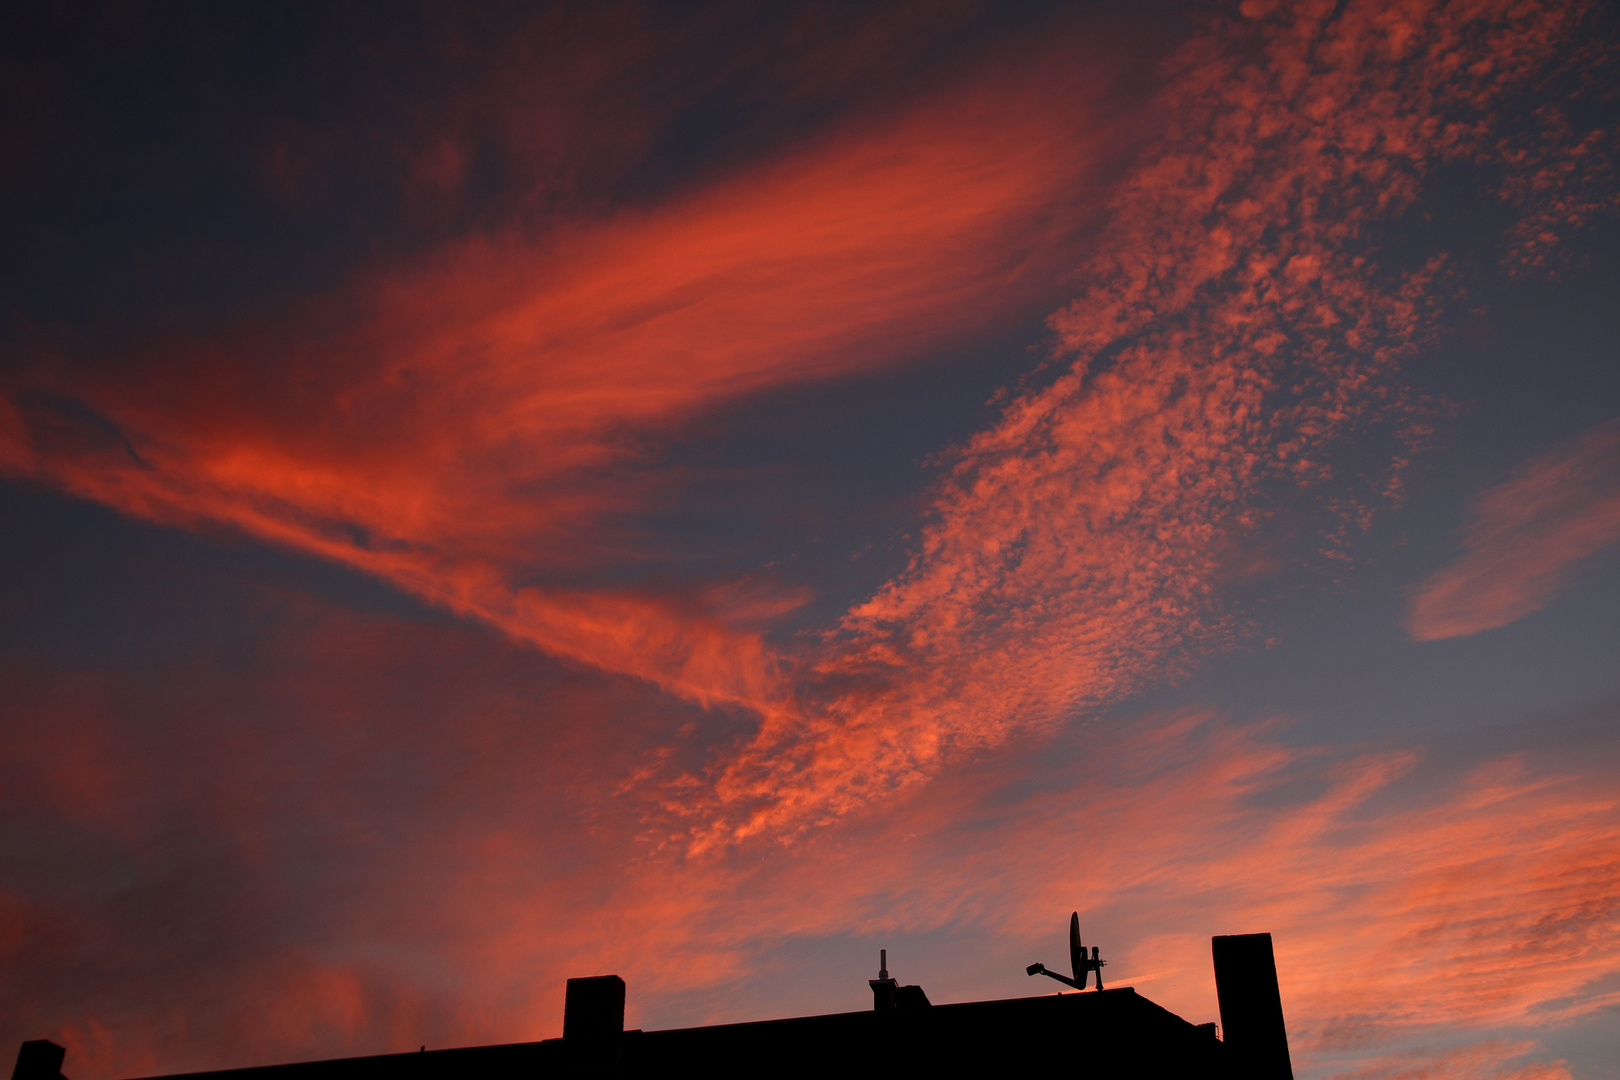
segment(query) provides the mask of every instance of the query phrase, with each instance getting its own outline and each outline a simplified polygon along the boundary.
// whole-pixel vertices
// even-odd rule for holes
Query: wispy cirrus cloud
[[[1105,66],[1059,47],[1019,72],[991,63],[900,109],[827,129],[806,144],[688,188],[659,204],[486,230],[397,265],[369,269],[333,296],[205,338],[151,340],[97,364],[27,364],[5,382],[0,456],[5,468],[145,518],[186,527],[220,525],[359,568],[555,655],[649,681],[693,702],[739,704],[759,718],[758,735],[670,789],[671,833],[701,846],[764,833],[788,835],[931,776],[966,753],[1061,721],[1182,671],[1231,639],[1242,618],[1221,597],[1274,512],[1312,497],[1333,511],[1317,523],[1332,557],[1398,481],[1414,419],[1400,392],[1399,363],[1432,332],[1436,264],[1379,267],[1374,233],[1411,205],[1437,162],[1500,156],[1490,111],[1548,64],[1582,18],[1578,4],[1392,7],[1371,1],[1338,7],[1249,5],[1245,17],[1215,21],[1168,62],[1161,88],[1124,111],[1153,119],[1157,136],[1116,180],[1123,128]],[[1018,318],[1049,301],[1084,229],[1106,219],[1075,275],[1084,292],[1050,320],[1063,370],[1011,400],[998,423],[953,451],[910,566],[812,645],[783,650],[714,591],[655,590],[628,583],[645,552],[612,523],[658,501],[658,440],[704,413],[768,390],[850,377]],[[1334,456],[1370,430],[1397,431],[1371,484],[1346,481]]]
[[[1050,320],[1067,367],[1049,385],[1016,395],[997,424],[955,451],[910,567],[845,618],[816,663],[801,707],[775,710],[752,744],[722,766],[702,839],[802,828],[929,777],[967,752],[1055,724],[1182,671],[1200,654],[1232,640],[1236,616],[1221,596],[1271,515],[1291,501],[1316,498],[1333,512],[1320,522],[1322,555],[1332,557],[1396,488],[1423,418],[1402,398],[1400,363],[1434,331],[1436,262],[1402,269],[1373,261],[1374,231],[1414,203],[1428,170],[1448,159],[1490,160],[1499,150],[1483,117],[1551,60],[1580,17],[1575,6],[1246,5],[1250,18],[1221,23],[1172,60],[1165,134],[1136,163],[1109,205],[1110,226],[1079,278],[1089,289]],[[1347,443],[1380,429],[1396,433],[1371,484],[1353,485],[1335,463]]]
[[[772,984],[785,942],[834,947],[852,934],[977,934],[994,960],[929,988],[945,1000],[1029,992],[1016,959],[1010,985],[984,974],[1080,906],[1109,949],[1111,972],[1193,1019],[1214,1018],[1208,934],[1273,930],[1301,1064],[1318,1075],[1402,1076],[1425,1040],[1450,1040],[1424,1060],[1435,1076],[1560,1077],[1535,1034],[1613,1004],[1620,831],[1608,778],[1500,755],[1439,775],[1416,746],[1300,747],[1200,712],[1098,721],[1054,744],[1066,724],[1188,670],[1244,633],[1225,592],[1289,516],[1315,560],[1335,559],[1398,480],[1421,417],[1402,399],[1400,365],[1434,329],[1439,261],[1378,265],[1381,231],[1414,205],[1436,164],[1509,156],[1492,120],[1580,31],[1581,4],[1351,2],[1244,5],[1244,17],[1208,23],[1132,101],[1107,84],[1109,40],[1051,43],[1043,61],[964,68],[931,90],[616,206],[572,197],[608,188],[669,113],[601,133],[589,107],[661,49],[644,27],[630,55],[539,72],[491,122],[471,98],[382,155],[406,160],[408,204],[456,220],[487,120],[525,146],[514,168],[538,174],[520,223],[492,220],[407,258],[364,265],[328,296],[225,327],[11,366],[0,380],[0,467],[136,517],[183,528],[220,527],[359,569],[506,635],[320,611],[253,658],[166,655],[140,672],[5,668],[0,794],[30,848],[0,901],[0,958],[34,977],[5,989],[6,1020],[69,1043],[88,1069],[106,1074],[554,1035],[566,976],[619,969],[647,1026],[819,1010],[802,972]],[[783,643],[767,629],[797,596],[641,585],[649,544],[617,523],[660,502],[664,438],[756,394],[862,376],[1079,296],[1050,319],[1057,352],[984,431],[948,452],[909,565],[824,632]],[[1590,139],[1549,123],[1503,195],[1543,232],[1608,205],[1584,194],[1572,219],[1539,195]],[[323,187],[319,160],[344,134],[300,128],[275,140],[269,184],[292,204]],[[902,25],[780,65],[791,83],[864,49],[884,62],[914,36]],[[1341,455],[1376,433],[1394,434],[1359,480]],[[695,704],[732,703],[719,739]]]
[[[99,365],[43,360],[8,378],[0,408],[0,464],[143,518],[186,527],[217,524],[348,564],[557,655],[652,681],[688,699],[760,704],[774,695],[774,661],[757,634],[693,598],[588,583],[592,572],[632,567],[644,554],[608,521],[658,499],[657,441],[691,418],[747,395],[902,364],[929,348],[1024,317],[1049,294],[1065,243],[1102,208],[1096,172],[1112,160],[1119,119],[1082,106],[1105,91],[1107,65],[1068,57],[1014,73],[996,69],[887,114],[838,127],[799,148],[645,209],[624,209],[535,231],[523,223],[451,242],[407,265],[368,272],[336,295],[202,339],[168,338],[130,347]]]
[[[1610,420],[1521,465],[1510,478],[1480,494],[1470,507],[1470,519],[1462,531],[1464,554],[1456,562],[1434,573],[1414,590],[1406,626],[1414,640],[1429,641],[1466,636],[1508,625],[1544,607],[1582,561],[1620,540],[1620,420]]]
[[[1265,930],[1274,934],[1296,1069],[1304,1077],[1401,1075],[1421,1061],[1441,1077],[1558,1076],[1564,1068],[1540,1043],[1541,1036],[1615,1005],[1619,807],[1601,766],[1571,770],[1526,754],[1466,755],[1411,746],[1338,748],[1288,745],[1271,724],[1239,723],[1197,711],[1165,716],[1117,718],[1065,739],[1049,757],[1007,755],[986,769],[955,771],[873,811],[851,813],[823,839],[806,841],[800,877],[783,854],[780,893],[847,898],[792,915],[797,934],[838,933],[849,925],[897,934],[989,934],[1017,956],[1009,975],[1061,939],[1061,913],[1078,907],[1089,939],[1102,941],[1112,977],[1191,1019],[1216,1018],[1208,936]]]
[[[1570,1080],[1572,1075],[1565,1061],[1541,1057],[1537,1060],[1525,1060],[1537,1055],[1535,1042],[1511,1042],[1500,1040],[1483,1040],[1465,1046],[1437,1051],[1427,1048],[1416,1051],[1387,1055],[1347,1072],[1332,1072],[1333,1080],[1494,1080]]]
[[[636,843],[633,807],[605,795],[617,770],[658,728],[655,694],[622,681],[612,693],[467,627],[452,631],[281,600],[287,625],[246,679],[230,647],[168,660],[163,672],[101,671],[64,706],[41,671],[5,670],[7,728],[50,714],[56,739],[19,743],[0,762],[7,816],[81,865],[113,862],[117,873],[79,877],[70,896],[0,893],[0,959],[35,976],[4,987],[7,1022],[71,1045],[80,1075],[110,1075],[555,1035],[566,976],[614,969],[630,982],[633,1025],[659,1027],[858,1005],[866,970],[840,961],[852,936],[889,945],[944,935],[967,966],[934,963],[922,980],[936,1001],[1029,993],[1022,966],[1057,946],[1070,908],[1110,961],[1109,976],[1194,1020],[1216,1019],[1208,935],[1264,929],[1274,933],[1297,1070],[1306,1077],[1399,1075],[1417,1060],[1458,1079],[1558,1073],[1539,1036],[1613,1004],[1620,908],[1620,809],[1600,767],[1570,769],[1529,754],[1287,744],[1275,723],[1238,722],[1204,711],[1112,717],[1035,755],[1005,755],[844,818],[792,848],[758,847],[696,860]],[[183,710],[166,728],[130,724],[129,710],[170,711]],[[897,954],[911,966],[926,961],[921,945]]]

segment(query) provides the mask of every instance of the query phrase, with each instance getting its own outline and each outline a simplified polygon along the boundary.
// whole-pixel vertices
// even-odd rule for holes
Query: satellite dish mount
[[[1042,974],[1080,990],[1086,989],[1089,973],[1096,972],[1096,989],[1100,991],[1103,987],[1101,969],[1108,962],[1100,958],[1100,949],[1093,945],[1089,959],[1079,933],[1078,916],[1076,912],[1071,914],[1069,937],[1071,963],[1073,974],[1071,978],[1050,970],[1040,963],[1031,964],[1026,970],[1027,976]]]

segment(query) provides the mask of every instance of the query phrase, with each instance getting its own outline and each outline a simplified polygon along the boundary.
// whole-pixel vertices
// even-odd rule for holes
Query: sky
[[[1209,937],[1271,932],[1296,1074],[1309,1080],[1602,1080],[1620,1049],[1620,17],[1584,0],[1375,0],[1114,4],[938,3],[31,5],[5,13],[0,63],[0,1042],[53,1038],[80,1080],[559,1036],[565,978],[615,972],[628,982],[627,1026],[651,1029],[866,1008],[878,950],[937,1003],[1042,994],[1023,969],[1061,960],[1071,910],[1108,975],[1196,1023],[1218,1020]]]

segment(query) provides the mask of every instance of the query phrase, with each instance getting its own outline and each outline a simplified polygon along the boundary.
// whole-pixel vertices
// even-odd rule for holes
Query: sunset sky
[[[1513,0],[1081,4],[941,3],[17,4],[0,23],[0,1054],[31,1037],[61,1042],[76,1080],[559,1036],[564,979],[616,971],[628,982],[628,1026],[654,1028],[867,1008],[879,950],[937,1003],[1047,993],[1023,968],[1061,960],[1072,909],[1108,975],[1196,1023],[1217,1019],[1209,937],[1269,930],[1301,1080],[1613,1080],[1620,1034],[1620,13],[1599,3]]]

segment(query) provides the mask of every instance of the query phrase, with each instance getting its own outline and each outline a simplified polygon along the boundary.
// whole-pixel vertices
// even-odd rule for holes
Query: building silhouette
[[[803,1077],[915,1072],[941,1077],[1057,1072],[1070,1077],[1292,1079],[1270,934],[1214,937],[1213,950],[1221,1023],[1192,1024],[1126,987],[1101,989],[1101,961],[1095,949],[1087,958],[1071,920],[1072,979],[1032,964],[1028,974],[1046,974],[1072,986],[1084,986],[1088,972],[1097,973],[1098,989],[1003,1000],[933,1005],[920,987],[898,985],[882,956],[869,1011],[653,1031],[623,1030],[626,984],[616,975],[571,979],[567,982],[563,1037],[541,1041],[184,1074],[190,1080],[444,1080],[452,1078],[648,1077],[672,1075]],[[66,1051],[47,1040],[23,1043],[12,1080],[60,1080]]]

